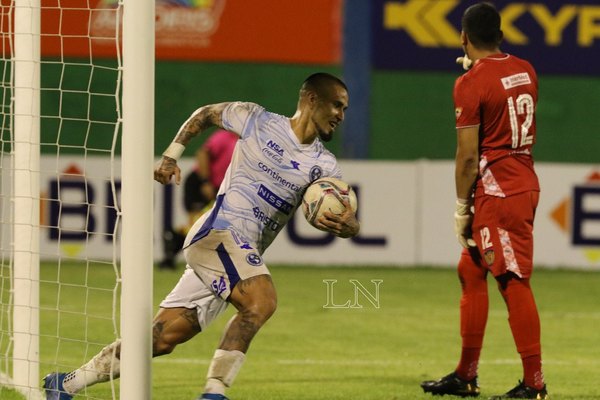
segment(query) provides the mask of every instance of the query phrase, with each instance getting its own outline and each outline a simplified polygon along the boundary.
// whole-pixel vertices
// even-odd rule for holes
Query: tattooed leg
[[[277,302],[276,294],[271,277],[267,275],[261,275],[238,282],[228,300],[237,308],[238,312],[228,323],[219,348],[215,352],[209,368],[205,389],[206,393],[224,394],[226,388],[230,387],[238,373],[244,361],[246,352],[254,336],[275,311]]]
[[[229,300],[236,308],[238,312],[230,321],[227,327],[219,348],[226,350],[237,350],[245,353],[248,349],[250,343],[254,336],[262,326],[271,316],[275,312],[277,304],[277,298],[275,289],[270,275],[260,275],[239,282],[233,290]]]
[[[153,328],[153,357],[155,357],[171,353],[177,345],[186,342],[200,332],[201,330],[198,320],[196,309],[176,308],[161,308],[154,319]]]

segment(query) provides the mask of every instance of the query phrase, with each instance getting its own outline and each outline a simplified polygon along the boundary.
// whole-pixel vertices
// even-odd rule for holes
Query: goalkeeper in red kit
[[[507,305],[510,327],[523,367],[523,378],[518,385],[504,394],[490,399],[548,399],[542,371],[539,316],[530,283],[533,266],[533,225],[540,190],[532,159],[532,147],[536,140],[536,126],[535,113],[538,94],[536,73],[528,62],[500,51],[499,46],[501,42],[500,15],[490,3],[478,3],[468,8],[463,15],[461,39],[466,56],[459,61],[469,70],[455,81],[454,95],[457,135],[457,147],[455,164],[456,201],[455,226],[458,239],[464,248],[458,264],[458,273],[462,288],[460,307],[461,358],[454,372],[436,381],[426,381],[421,384],[424,391],[436,395],[478,396],[477,370],[488,316],[488,288],[486,280],[488,273],[492,274]]]

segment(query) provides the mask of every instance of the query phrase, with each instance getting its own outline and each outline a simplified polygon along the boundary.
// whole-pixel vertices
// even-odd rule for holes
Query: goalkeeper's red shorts
[[[503,198],[499,197],[486,195],[475,198],[474,207],[474,218],[472,226],[473,238],[476,242],[479,252],[481,265],[487,267],[495,277],[511,272],[522,278],[530,278],[533,266],[533,229],[535,213],[539,199],[539,191],[529,191]]]

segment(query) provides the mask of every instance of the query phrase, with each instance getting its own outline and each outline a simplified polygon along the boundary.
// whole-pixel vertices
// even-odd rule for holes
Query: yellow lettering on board
[[[589,47],[593,45],[595,40],[600,38],[600,6],[582,6],[580,10],[577,42],[580,46]]]
[[[542,4],[533,4],[530,8],[530,13],[544,30],[545,34],[545,43],[550,46],[558,46],[562,44],[562,35],[564,30],[577,15],[577,7],[573,5],[568,5],[561,7],[555,15],[552,15],[546,6]]]
[[[506,41],[516,45],[524,45],[529,43],[529,38],[513,25],[516,20],[524,14],[527,10],[525,4],[518,3],[514,3],[506,6],[500,13],[502,21],[502,28],[504,35]]]
[[[460,0],[410,0],[404,3],[392,2],[385,3],[384,8],[383,22],[384,28],[389,29],[405,30],[418,45],[425,47],[438,47],[442,46],[451,47],[460,47],[460,33],[447,21],[447,15],[459,4]]]

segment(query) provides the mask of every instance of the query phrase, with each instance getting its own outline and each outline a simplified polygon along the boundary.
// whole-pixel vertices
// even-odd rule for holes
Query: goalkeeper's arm
[[[460,244],[464,247],[474,247],[475,243],[471,236],[471,226],[473,215],[471,212],[471,201],[473,189],[478,173],[478,148],[479,126],[461,128],[457,130],[457,149],[455,161],[455,179],[457,199],[457,205],[455,215],[455,230]]]

